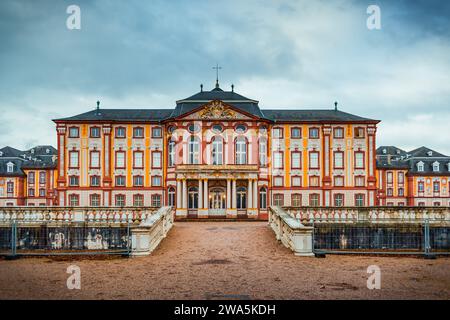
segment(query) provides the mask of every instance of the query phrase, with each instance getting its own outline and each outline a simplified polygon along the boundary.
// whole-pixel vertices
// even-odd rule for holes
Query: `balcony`
[[[176,166],[176,173],[200,173],[198,172],[206,173],[258,173],[258,165],[238,165],[234,164],[224,165],[219,165],[197,164],[183,164]]]

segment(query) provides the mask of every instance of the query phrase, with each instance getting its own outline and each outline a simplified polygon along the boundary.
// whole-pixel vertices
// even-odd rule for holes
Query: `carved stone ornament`
[[[203,119],[235,119],[237,116],[235,112],[229,109],[225,108],[221,101],[212,101],[200,114],[200,118]]]

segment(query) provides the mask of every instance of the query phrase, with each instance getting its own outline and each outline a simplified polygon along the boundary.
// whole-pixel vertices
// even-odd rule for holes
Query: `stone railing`
[[[293,251],[295,255],[302,256],[313,256],[313,248],[312,239],[313,227],[306,227],[298,220],[294,218],[283,210],[281,207],[269,207],[269,225],[275,233],[276,239],[280,241],[285,246]]]
[[[138,226],[131,228],[132,248],[132,256],[142,256],[149,255],[159,244],[166,236],[169,231],[172,227],[174,222],[174,215],[172,207],[161,207],[158,211],[146,219]]]
[[[155,207],[39,207],[0,207],[0,224],[8,224],[14,221],[21,223],[61,223],[82,222],[91,223],[114,224],[138,224],[150,217],[159,209]]]
[[[292,217],[304,224],[321,223],[357,223],[361,222],[376,223],[421,223],[428,219],[429,224],[440,225],[450,225],[450,207],[393,207],[388,207],[283,207],[284,211]]]

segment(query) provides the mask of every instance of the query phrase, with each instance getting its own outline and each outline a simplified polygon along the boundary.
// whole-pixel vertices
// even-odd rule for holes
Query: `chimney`
[[[335,109],[333,110],[337,111],[338,110],[337,105],[338,107],[338,102],[336,102],[338,101],[334,102]]]
[[[234,92],[234,84],[231,85],[232,92]]]
[[[200,87],[202,93],[203,91],[203,84],[200,84]]]
[[[97,101],[96,115],[100,115],[101,114],[100,111],[100,101]]]

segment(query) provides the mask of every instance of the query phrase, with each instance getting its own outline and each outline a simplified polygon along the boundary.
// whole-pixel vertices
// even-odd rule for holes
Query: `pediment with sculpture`
[[[241,120],[250,119],[249,117],[231,108],[221,101],[219,100],[214,100],[205,105],[203,108],[187,116],[186,119],[211,120],[232,120],[236,119]]]

